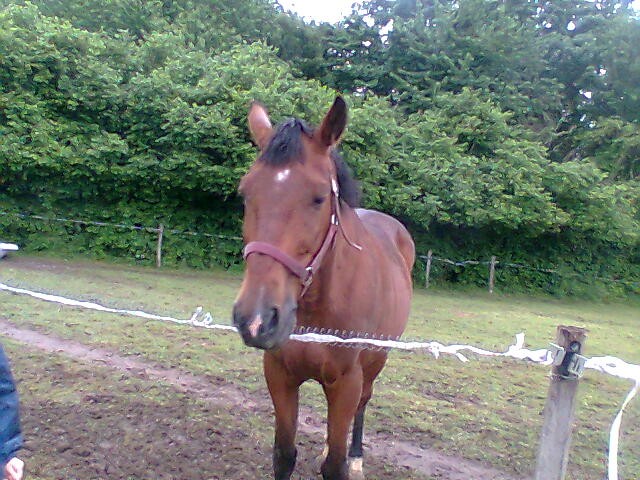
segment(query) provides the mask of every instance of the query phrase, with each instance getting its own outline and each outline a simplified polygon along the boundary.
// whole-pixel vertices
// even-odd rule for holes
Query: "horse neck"
[[[298,307],[299,317],[303,324],[312,316],[315,323],[310,326],[325,326],[317,324],[319,320],[317,314],[334,309],[336,300],[341,295],[335,295],[336,292],[348,292],[351,283],[349,273],[357,270],[360,256],[362,252],[354,245],[359,245],[366,240],[364,228],[354,209],[341,201],[341,224],[334,241],[334,245],[323,260],[311,286],[299,303]]]

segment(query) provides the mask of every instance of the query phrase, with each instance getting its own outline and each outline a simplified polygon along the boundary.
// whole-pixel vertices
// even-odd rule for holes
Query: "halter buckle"
[[[310,266],[305,269],[306,274],[305,278],[301,279],[301,282],[304,290],[306,291],[311,284],[313,280],[313,268]]]

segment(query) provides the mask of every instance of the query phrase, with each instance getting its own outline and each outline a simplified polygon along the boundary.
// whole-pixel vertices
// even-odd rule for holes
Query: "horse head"
[[[239,192],[244,200],[243,236],[246,245],[244,255],[246,260],[243,281],[233,309],[233,322],[247,345],[267,350],[278,349],[295,329],[298,300],[308,289],[325,256],[332,247],[338,227],[339,210],[338,171],[332,152],[346,126],[347,110],[344,100],[338,96],[317,130],[296,119],[288,120],[274,128],[264,107],[257,103],[252,104],[248,117],[249,130],[260,151],[259,155],[240,183]]]

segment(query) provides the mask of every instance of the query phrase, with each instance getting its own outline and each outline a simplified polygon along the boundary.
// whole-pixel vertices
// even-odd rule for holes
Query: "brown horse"
[[[273,129],[265,109],[256,102],[251,106],[248,117],[249,129],[261,153],[239,185],[239,191],[245,202],[244,228],[246,267],[243,282],[233,309],[233,322],[247,345],[264,349],[264,372],[275,410],[274,474],[277,480],[290,479],[296,460],[295,436],[297,425],[299,385],[312,378],[321,384],[328,402],[327,454],[321,467],[322,478],[336,480],[362,478],[362,437],[365,408],[372,394],[373,382],[384,366],[388,352],[292,341],[287,339],[296,326],[355,331],[394,337],[401,336],[408,318],[412,290],[411,271],[415,256],[413,240],[400,222],[380,212],[355,208],[358,197],[358,188],[347,167],[334,150],[346,125],[347,108],[343,99],[338,96],[318,129],[313,130],[300,120],[290,120]],[[347,437],[353,421],[352,446],[347,453]]]

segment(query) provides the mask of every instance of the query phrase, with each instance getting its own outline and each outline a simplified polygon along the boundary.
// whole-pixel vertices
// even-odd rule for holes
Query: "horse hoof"
[[[363,471],[363,461],[362,457],[356,457],[354,458],[349,458],[348,462],[349,464],[349,480],[366,480]]]

